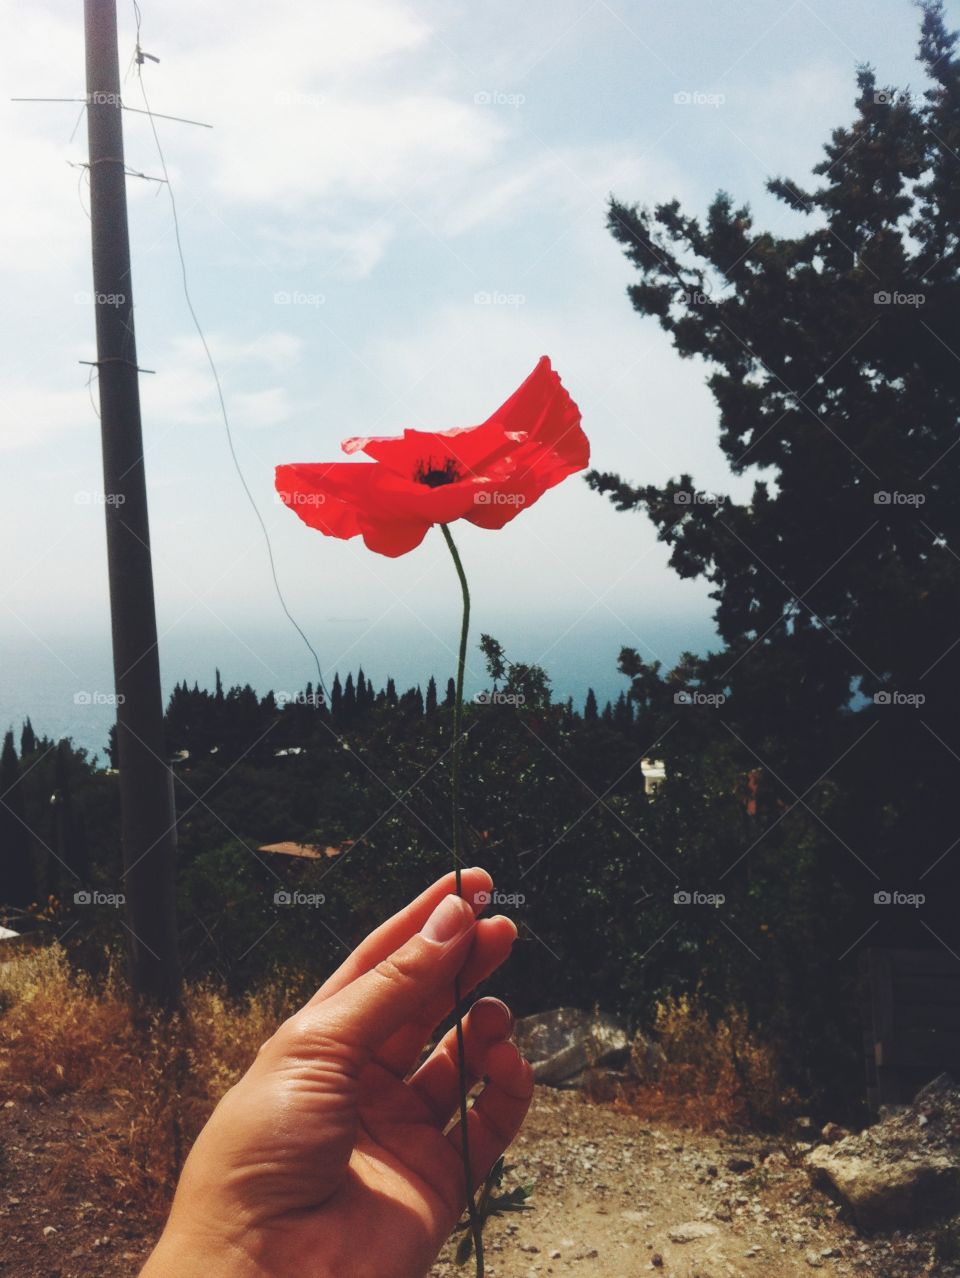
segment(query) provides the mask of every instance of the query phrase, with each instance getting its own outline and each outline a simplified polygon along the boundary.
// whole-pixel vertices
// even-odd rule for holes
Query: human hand
[[[454,875],[447,875],[365,939],[311,999],[264,1044],[245,1076],[222,1098],[187,1158],[166,1227],[140,1278],[422,1278],[465,1209],[465,1193],[459,1125],[443,1133],[458,1111],[459,1081],[456,1035],[452,1030],[417,1069],[422,1048],[453,1005],[453,978],[460,973],[462,991],[473,989],[506,959],[517,933],[514,924],[503,916],[477,920],[482,907],[468,904],[493,887],[489,874],[478,868],[462,871],[463,900],[454,895]],[[469,1114],[468,1141],[474,1185],[479,1185],[519,1130],[533,1094],[532,1071],[509,1040],[512,1016],[498,999],[480,999],[463,1020],[468,1088],[484,1076],[488,1083]]]

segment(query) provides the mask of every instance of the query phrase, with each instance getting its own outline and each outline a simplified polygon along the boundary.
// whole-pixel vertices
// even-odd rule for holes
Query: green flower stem
[[[460,767],[464,678],[470,609],[470,597],[467,581],[457,549],[447,525],[441,523],[440,527],[453,559],[462,590],[463,606],[455,698],[452,755],[452,818],[456,887],[457,894],[462,896],[462,840],[460,790]],[[475,1200],[469,1150],[466,1069],[463,1031],[461,987],[458,973],[454,987],[459,1076],[460,1123],[466,1199],[474,1245],[477,1278],[484,1278],[482,1223]]]

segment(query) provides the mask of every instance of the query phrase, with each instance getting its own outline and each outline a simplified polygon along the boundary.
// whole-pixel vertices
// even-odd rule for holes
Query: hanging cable
[[[318,681],[328,707],[331,700],[323,678],[319,657],[309,639],[288,608],[279,581],[271,542],[265,522],[245,477],[236,452],[227,409],[218,370],[191,298],[174,191],[170,181],[165,158],[143,81],[142,68],[144,58],[156,59],[142,51],[140,41],[142,14],[137,0],[133,0],[136,29],[136,45],[135,56],[138,82],[156,147],[165,185],[169,195],[172,213],[176,248],[181,270],[182,288],[186,304],[209,365],[214,381],[231,458],[238,477],[263,533],[274,587],[282,610],[309,650],[316,665]]]

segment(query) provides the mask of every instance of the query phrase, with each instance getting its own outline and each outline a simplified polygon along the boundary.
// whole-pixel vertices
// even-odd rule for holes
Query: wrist
[[[267,1270],[259,1266],[252,1256],[242,1247],[223,1237],[174,1229],[167,1225],[140,1274],[140,1278],[271,1278]]]
[[[344,1265],[339,1265],[329,1254],[329,1248],[316,1247],[311,1250],[308,1270],[303,1269],[303,1255],[291,1252],[284,1230],[275,1233],[252,1227],[240,1234],[230,1234],[218,1229],[186,1225],[177,1220],[174,1212],[138,1278],[295,1278],[303,1278],[307,1272],[310,1278],[342,1278],[349,1272],[353,1278],[362,1278],[349,1257],[343,1257]],[[374,1278],[376,1271],[370,1270],[370,1278]]]

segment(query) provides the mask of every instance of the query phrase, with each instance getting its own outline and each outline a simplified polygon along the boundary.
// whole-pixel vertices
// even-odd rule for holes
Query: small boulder
[[[683,1244],[701,1240],[718,1234],[718,1227],[704,1222],[692,1221],[683,1223],[668,1229],[667,1233],[670,1240],[676,1244]]]
[[[835,1144],[851,1135],[849,1130],[833,1122],[827,1122],[821,1131],[821,1141],[825,1144],[831,1145]]]
[[[630,1054],[630,1041],[621,1023],[614,1017],[601,1013],[594,1014],[573,1008],[561,1008],[523,1018],[516,1023],[514,1035],[518,1048],[531,1064],[536,1082],[563,1088],[575,1088],[583,1085],[590,1071],[601,1065],[615,1068],[626,1063]]]
[[[806,1167],[813,1184],[838,1198],[851,1209],[858,1225],[869,1232],[913,1227],[924,1220],[960,1210],[960,1166],[946,1156],[933,1154],[888,1161],[846,1147],[847,1141],[833,1146],[819,1146],[807,1156]]]
[[[914,1227],[960,1211],[960,1086],[943,1074],[922,1089],[911,1104],[881,1112],[880,1121],[856,1135],[848,1135],[830,1123],[821,1132],[826,1142],[807,1154],[806,1167],[812,1181],[849,1208],[861,1229],[871,1232]]]

